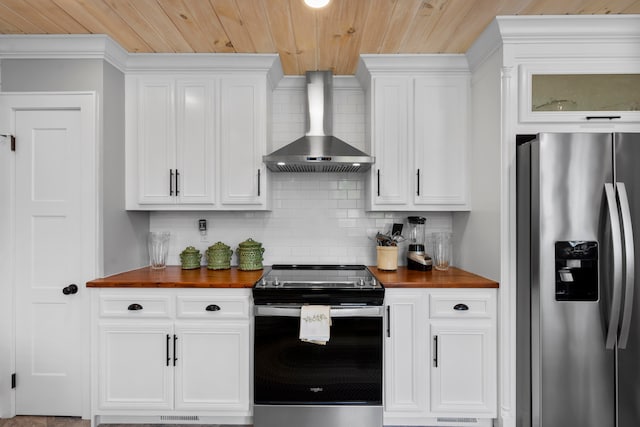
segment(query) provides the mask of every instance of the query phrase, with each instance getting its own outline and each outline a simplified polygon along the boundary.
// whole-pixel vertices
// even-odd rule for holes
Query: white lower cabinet
[[[203,423],[247,424],[251,416],[251,353],[250,290],[139,290],[100,290],[93,300],[97,315],[98,338],[94,348],[94,361],[98,367],[94,383],[95,399],[92,412],[95,424],[116,422],[147,423],[161,423],[165,421],[199,421]]]
[[[385,425],[450,425],[453,421],[470,426],[489,426],[497,415],[497,396],[496,289],[387,289],[385,298],[388,316],[385,343]]]

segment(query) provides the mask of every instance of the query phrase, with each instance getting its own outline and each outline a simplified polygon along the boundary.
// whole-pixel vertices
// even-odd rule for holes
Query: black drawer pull
[[[142,310],[143,308],[143,306],[137,303],[133,303],[128,306],[128,310],[133,311]]]
[[[465,311],[469,310],[469,307],[465,304],[461,303],[454,305],[453,309],[457,311]]]
[[[205,310],[208,311],[212,312],[219,311],[221,310],[220,306],[219,306],[215,304],[210,304],[212,305],[208,305]]]

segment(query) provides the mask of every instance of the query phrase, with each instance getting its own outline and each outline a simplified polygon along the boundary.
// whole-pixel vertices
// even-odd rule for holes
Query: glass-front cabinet
[[[548,71],[549,67],[538,64],[538,65],[520,65],[519,118],[521,122],[634,122],[640,122],[640,66],[632,66],[627,69],[608,70],[604,68],[600,70],[589,67],[553,67],[553,72]]]

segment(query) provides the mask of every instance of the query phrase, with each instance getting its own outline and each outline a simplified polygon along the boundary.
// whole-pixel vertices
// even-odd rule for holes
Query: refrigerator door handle
[[[605,183],[605,193],[607,201],[609,217],[611,226],[613,245],[613,294],[611,300],[611,308],[609,316],[609,321],[607,325],[607,332],[605,344],[605,349],[614,349],[618,338],[618,329],[622,295],[622,255],[622,238],[617,206],[615,190],[612,183]]]
[[[616,185],[617,193],[621,211],[625,253],[625,284],[624,303],[621,328],[619,334],[618,347],[622,349],[626,348],[630,330],[633,307],[635,280],[635,267],[634,262],[635,258],[634,249],[634,240],[630,210],[626,188],[624,183],[618,182]]]

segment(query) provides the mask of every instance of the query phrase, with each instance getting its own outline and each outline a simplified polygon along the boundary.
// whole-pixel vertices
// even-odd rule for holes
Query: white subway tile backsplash
[[[235,251],[239,243],[250,237],[262,243],[265,248],[264,264],[285,263],[308,263],[331,264],[342,263],[374,265],[376,261],[375,232],[389,232],[393,223],[401,222],[406,225],[406,216],[419,215],[427,218],[427,232],[452,229],[452,213],[368,212],[364,210],[365,174],[311,174],[271,173],[269,185],[272,196],[272,212],[152,212],[150,230],[167,230],[172,233],[168,263],[179,264],[179,253],[191,244],[204,253],[207,247],[221,240],[234,250],[232,264],[237,265]],[[304,132],[304,100],[303,79],[293,79],[275,89],[272,99],[272,139],[269,151],[277,149],[302,136]],[[346,84],[342,83],[334,87],[334,135],[365,151],[364,93],[352,84]],[[206,240],[202,239],[197,226],[200,218],[208,219],[208,231]],[[401,244],[399,263],[404,264],[405,244]]]

